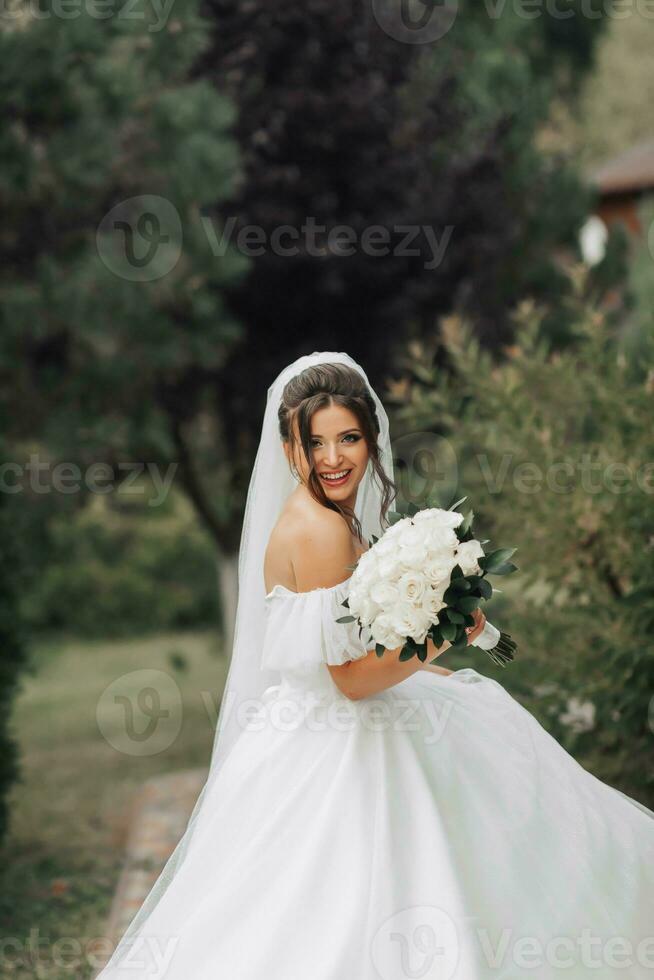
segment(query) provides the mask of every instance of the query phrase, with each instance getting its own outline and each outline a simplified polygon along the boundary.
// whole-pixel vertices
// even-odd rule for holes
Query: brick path
[[[116,889],[104,935],[116,944],[143,902],[184,832],[189,818],[207,776],[207,769],[178,772],[150,779],[143,786],[135,799],[126,848],[125,863]]]

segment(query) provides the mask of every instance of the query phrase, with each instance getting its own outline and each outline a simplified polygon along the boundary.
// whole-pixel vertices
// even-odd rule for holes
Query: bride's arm
[[[423,665],[423,669],[432,672],[446,676],[450,675],[455,672],[450,669],[426,663]]]
[[[323,587],[330,588],[347,578],[348,567],[357,561],[352,538],[341,516],[335,512],[327,511],[319,519],[305,523],[292,549],[291,559],[297,588],[300,592]],[[327,665],[332,677],[341,691],[350,699],[357,700],[379,692],[399,683],[419,670],[428,668],[428,663],[423,664],[417,656],[405,661],[399,661],[401,646],[394,649],[387,649],[380,658],[374,650],[364,657],[337,666]],[[428,662],[446,651],[451,644],[447,640],[439,649],[428,639]]]
[[[380,658],[374,650],[364,657],[338,666],[327,665],[333,679],[341,691],[351,700],[358,700],[380,692],[399,683],[418,671],[427,669],[434,670],[435,668],[421,662],[417,655],[406,661],[400,661],[399,656],[402,646],[392,649],[386,649]],[[427,660],[432,660],[442,654],[451,645],[447,640],[440,648],[436,648],[432,641],[428,639],[428,653]]]

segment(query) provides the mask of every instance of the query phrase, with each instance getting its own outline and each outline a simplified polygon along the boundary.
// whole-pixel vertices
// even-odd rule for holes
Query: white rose
[[[427,508],[420,511],[415,514],[412,519],[415,525],[426,521],[430,521],[434,519],[433,513],[435,508]]]
[[[425,536],[425,540],[429,551],[436,552],[453,551],[457,548],[459,541],[456,533],[452,528],[429,525]]]
[[[385,535],[373,546],[377,556],[386,556],[393,553],[397,550],[398,544],[393,538]]]
[[[389,554],[380,558],[378,565],[378,574],[375,581],[396,581],[405,569],[399,554]]]
[[[380,580],[372,585],[370,592],[370,597],[373,602],[383,609],[388,609],[394,605],[400,597],[397,584],[390,580]]]
[[[399,542],[401,547],[411,547],[421,543],[424,539],[424,529],[409,522],[401,533]]]
[[[400,601],[404,603],[419,603],[424,595],[426,584],[425,579],[421,572],[411,570],[405,572],[398,581],[397,586],[397,591]]]
[[[410,526],[410,519],[406,517],[397,521],[386,529],[382,537],[382,538],[387,538],[391,540],[399,536],[403,533],[407,526]]]
[[[405,638],[396,632],[393,626],[392,618],[390,612],[382,612],[375,618],[370,627],[370,631],[375,642],[380,643],[385,647],[389,649],[394,649],[404,644]]]
[[[392,609],[391,618],[394,630],[403,637],[411,636],[418,643],[423,641],[432,621],[423,608],[409,603],[404,603]]]
[[[460,566],[464,575],[478,574],[481,570],[477,560],[485,554],[481,545],[475,538],[458,545],[456,554],[457,562]]]
[[[425,578],[430,585],[438,587],[442,585],[444,590],[449,584],[452,570],[457,561],[456,554],[452,552],[445,554],[435,554],[427,559],[422,568],[423,573]]]
[[[455,528],[459,526],[464,519],[464,515],[459,512],[441,509],[442,508],[431,508],[424,514],[429,514],[434,523],[441,527]]]
[[[357,615],[362,624],[366,626],[370,624],[381,610],[378,605],[368,597],[364,597],[358,605],[358,610]]]
[[[405,547],[398,548],[397,559],[401,564],[403,571],[415,570],[421,568],[427,560],[429,555],[429,551],[424,541]]]
[[[431,623],[435,622],[441,609],[445,607],[446,604],[443,599],[443,595],[444,589],[436,588],[429,586],[426,589],[421,602],[421,606],[426,616],[429,616]]]

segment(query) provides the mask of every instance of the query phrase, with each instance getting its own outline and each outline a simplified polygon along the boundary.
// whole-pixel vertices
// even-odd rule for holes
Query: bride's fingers
[[[484,613],[477,607],[472,614],[475,619],[475,625],[473,626],[466,627],[466,632],[468,636],[468,643],[473,642],[482,631],[485,625],[486,617]]]

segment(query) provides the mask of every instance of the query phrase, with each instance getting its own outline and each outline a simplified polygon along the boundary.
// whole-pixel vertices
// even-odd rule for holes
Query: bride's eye
[[[352,439],[354,443],[358,442],[360,440],[361,436],[357,434],[353,433],[348,433],[343,438],[344,440],[348,439]],[[315,439],[311,441],[311,448],[316,448],[319,441]]]

